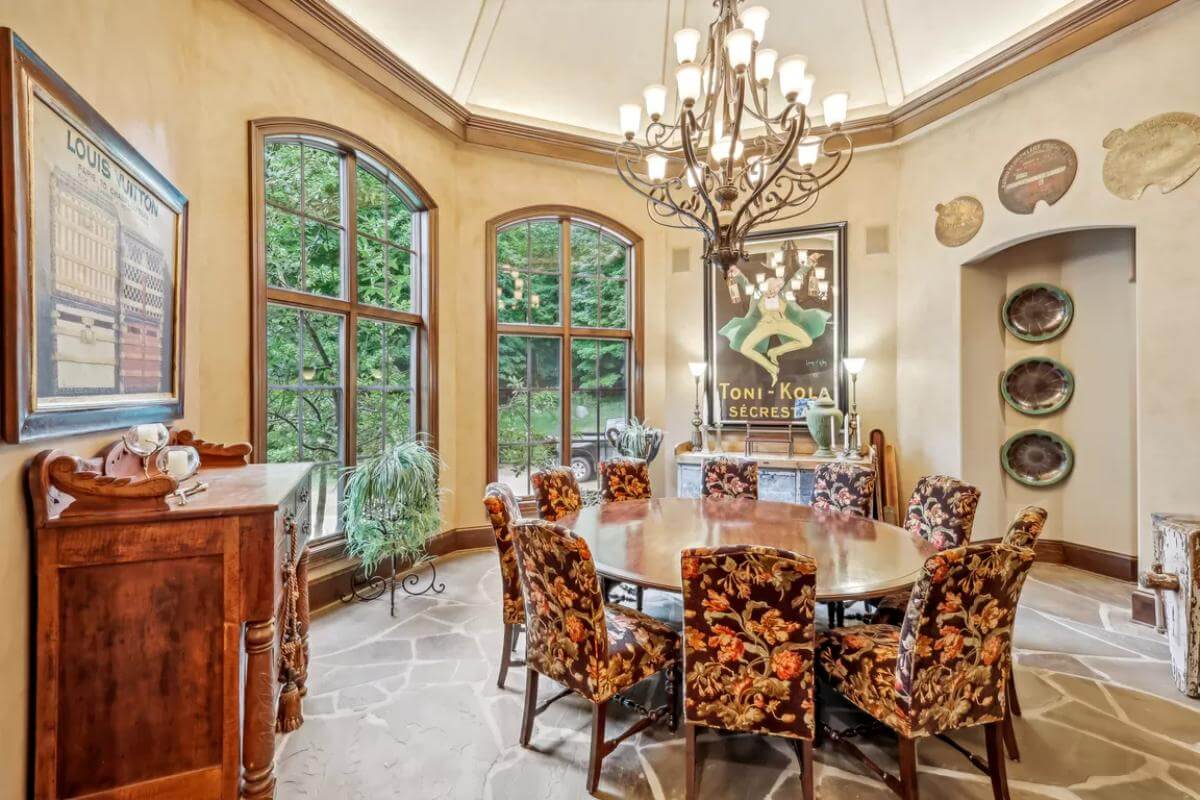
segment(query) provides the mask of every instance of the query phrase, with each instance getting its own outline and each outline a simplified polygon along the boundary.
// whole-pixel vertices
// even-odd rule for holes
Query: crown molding
[[[327,0],[237,0],[240,4],[271,23],[344,72],[409,111],[430,127],[452,134],[458,141],[603,167],[612,167],[617,142],[474,113],[419,73]],[[1179,0],[1095,0],[886,114],[850,121],[843,127],[858,147],[885,145],[896,142],[1172,4]]]

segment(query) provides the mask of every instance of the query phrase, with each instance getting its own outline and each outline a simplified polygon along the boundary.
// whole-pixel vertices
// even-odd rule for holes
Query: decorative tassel
[[[300,693],[295,682],[289,679],[286,683],[279,699],[277,723],[277,731],[285,733],[297,730],[303,723]]]

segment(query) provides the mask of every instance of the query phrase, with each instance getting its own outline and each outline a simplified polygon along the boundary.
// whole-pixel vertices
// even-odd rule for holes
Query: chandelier
[[[624,182],[647,199],[649,216],[663,226],[699,230],[704,238],[703,262],[722,270],[733,302],[741,301],[739,262],[747,261],[746,238],[757,228],[802,216],[816,204],[820,190],[841,176],[853,157],[853,142],[842,130],[848,107],[847,93],[832,93],[823,99],[824,138],[814,135],[808,113],[815,82],[802,55],[778,59],[778,52],[761,46],[770,11],[759,5],[739,9],[742,0],[713,0],[719,15],[708,31],[706,49],[700,58],[701,31],[686,28],[673,35],[678,65],[675,74],[679,108],[677,121],[664,120],[668,89],[660,84],[647,86],[642,94],[649,120],[638,142],[642,108],[636,104],[621,105],[618,114],[625,139],[616,150],[617,171]],[[770,90],[776,71],[785,103],[775,114],[770,107]],[[825,157],[819,170],[818,156]]]

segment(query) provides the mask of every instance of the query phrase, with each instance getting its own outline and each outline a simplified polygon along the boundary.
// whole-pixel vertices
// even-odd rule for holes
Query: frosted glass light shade
[[[748,160],[748,172],[750,180],[756,183],[761,180],[763,173],[762,155],[753,155]]]
[[[803,88],[807,65],[807,59],[802,56],[789,56],[778,62],[781,92],[791,101],[795,101],[795,95],[800,93]]]
[[[818,140],[804,140],[796,147],[796,158],[799,165],[804,168],[809,168],[814,165],[819,155],[820,143]]]
[[[732,156],[735,161],[741,158],[744,148],[743,142],[739,139],[735,144],[732,140],[730,136],[725,136],[713,144],[712,149],[712,154],[715,160],[719,163],[727,162],[730,158],[731,148],[732,150]]]
[[[689,362],[688,367],[693,377],[698,378],[705,374],[707,366],[706,362]]]
[[[647,170],[649,178],[653,181],[662,181],[665,176],[667,163],[667,159],[661,155],[651,154],[646,157]]]
[[[641,107],[636,104],[624,104],[619,107],[619,120],[622,133],[628,138],[633,138],[637,133],[640,126],[641,112]]]
[[[665,113],[667,94],[667,87],[661,84],[654,84],[646,86],[643,92],[643,96],[647,113],[651,118],[656,120]]]
[[[749,28],[739,28],[727,33],[725,40],[725,46],[731,66],[736,70],[742,70],[750,64],[754,41],[754,34]]]
[[[685,28],[676,32],[673,37],[678,63],[683,64],[697,61],[698,48],[701,37],[700,31],[690,28]]]
[[[778,55],[775,50],[768,48],[759,48],[755,55],[755,80],[761,83],[769,83],[773,76]]]
[[[770,16],[769,10],[762,6],[755,5],[746,8],[741,11],[740,18],[742,25],[746,28],[751,30],[754,36],[755,42],[760,42],[764,39],[766,23]]]
[[[847,373],[853,375],[859,375],[865,367],[866,359],[859,357],[852,358],[848,357],[843,359],[843,364]]]
[[[686,104],[694,104],[701,94],[701,68],[690,62],[679,67],[676,71],[676,80],[679,97]]]
[[[686,180],[690,188],[695,189],[700,185],[702,173],[701,168],[694,168],[688,167],[685,172]]]
[[[806,107],[810,104],[812,99],[815,80],[815,76],[810,74],[805,76],[800,89],[794,101]]]
[[[841,125],[846,121],[848,110],[848,94],[844,92],[838,92],[826,96],[823,101],[823,108],[824,120],[827,125],[832,126]]]

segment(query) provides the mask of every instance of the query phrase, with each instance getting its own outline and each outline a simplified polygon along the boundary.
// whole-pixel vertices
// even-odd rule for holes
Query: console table
[[[675,454],[677,472],[676,495],[685,498],[693,498],[701,496],[701,465],[707,459],[722,456],[756,461],[759,466],[759,499],[773,501],[807,504],[811,502],[815,468],[820,465],[846,459],[816,457],[811,455],[759,454],[746,457],[740,452],[682,451]],[[848,459],[854,463],[870,465],[870,458],[859,457]]]
[[[36,571],[34,794],[35,798],[246,798],[273,798],[276,707],[280,693],[280,619],[297,620],[306,640],[310,464],[246,464],[249,445],[213,445],[180,430],[174,440],[195,446],[202,457],[198,478],[209,486],[183,503],[170,476],[143,473],[142,463],[118,442],[94,458],[76,458],[57,450],[40,453],[28,466],[28,482]],[[286,602],[285,566],[299,588],[294,605]],[[305,656],[293,681],[303,694]]]

